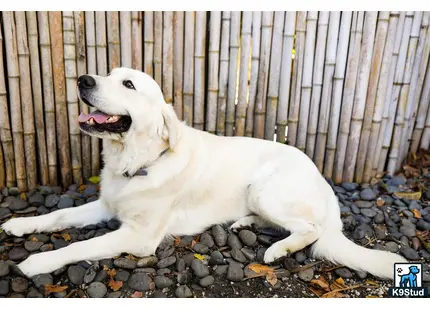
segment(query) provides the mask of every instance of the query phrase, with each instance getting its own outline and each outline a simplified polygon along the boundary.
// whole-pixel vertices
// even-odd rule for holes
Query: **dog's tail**
[[[394,279],[394,263],[398,263],[407,262],[404,258],[399,255],[384,251],[368,249],[358,245],[348,239],[342,232],[342,225],[339,225],[340,218],[339,213],[333,211],[333,206],[329,206],[327,222],[321,235],[312,248],[312,254],[316,257],[324,258],[334,263],[342,264],[354,270],[365,271],[381,278]],[[339,209],[336,196],[333,195],[336,202],[335,208]],[[335,212],[337,216],[333,216]]]

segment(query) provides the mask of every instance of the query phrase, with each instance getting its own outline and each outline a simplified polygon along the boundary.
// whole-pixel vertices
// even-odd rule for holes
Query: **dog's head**
[[[78,78],[78,95],[83,102],[96,110],[88,114],[81,113],[78,119],[81,130],[90,135],[105,139],[110,139],[122,141],[126,141],[129,136],[142,134],[151,139],[161,138],[169,141],[171,148],[175,142],[175,125],[179,122],[171,105],[165,103],[161,89],[154,79],[141,71],[125,68],[116,68],[107,76],[83,75]]]
[[[419,273],[419,269],[415,266],[410,266],[409,268],[411,273],[415,274]]]

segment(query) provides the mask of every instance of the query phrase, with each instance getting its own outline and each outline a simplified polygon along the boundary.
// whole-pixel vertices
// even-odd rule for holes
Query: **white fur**
[[[132,126],[126,134],[96,134],[103,139],[103,157],[105,165],[101,175],[101,195],[99,200],[80,207],[62,210],[33,218],[22,218],[12,219],[3,225],[3,230],[18,236],[34,232],[58,230],[73,226],[79,227],[116,217],[123,223],[120,229],[100,237],[75,243],[55,251],[32,255],[18,266],[28,276],[51,272],[67,264],[83,260],[94,260],[112,257],[125,252],[140,256],[152,255],[163,238],[168,235],[186,235],[197,234],[214,224],[236,221],[232,228],[255,223],[260,226],[280,226],[292,232],[289,237],[274,244],[266,252],[264,259],[266,263],[301,249],[315,242],[313,249],[315,256],[323,257],[335,262],[385,278],[393,278],[393,263],[405,261],[401,256],[385,252],[365,249],[348,240],[343,234],[338,203],[335,194],[309,158],[296,148],[274,142],[252,138],[238,137],[221,137],[188,127],[178,120],[172,107],[164,102],[160,88],[148,75],[129,69],[116,69],[107,77],[95,76],[98,87],[91,95],[91,103],[104,112],[111,114],[129,114],[132,118]],[[131,174],[144,165],[149,165],[147,176],[138,176],[128,179],[121,175],[125,170]],[[126,89],[121,82],[128,79],[134,83],[136,90]],[[168,146],[171,150],[158,159],[159,154]]]

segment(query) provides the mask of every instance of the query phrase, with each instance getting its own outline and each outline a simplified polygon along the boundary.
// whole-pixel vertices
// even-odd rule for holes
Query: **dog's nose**
[[[94,78],[88,75],[83,75],[78,78],[78,86],[89,89],[94,87],[96,84],[96,82]]]

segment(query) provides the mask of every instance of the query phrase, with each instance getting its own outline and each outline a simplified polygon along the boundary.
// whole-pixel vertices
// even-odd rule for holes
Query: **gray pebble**
[[[154,283],[149,276],[145,273],[133,273],[128,282],[129,287],[134,290],[141,291],[146,291],[151,290],[155,288],[155,284]]]
[[[11,283],[11,287],[14,292],[21,293],[27,290],[28,288],[28,282],[25,278],[19,277],[15,278],[14,278]]]
[[[231,252],[231,254],[232,258],[241,263],[245,263],[247,260],[241,250],[237,249],[238,248],[233,248]]]
[[[223,229],[221,225],[216,225],[212,227],[212,233],[214,240],[218,247],[222,247],[226,245],[227,243],[228,236],[225,230]]]
[[[54,248],[56,250],[60,249],[61,248],[67,247],[69,244],[68,242],[62,239],[58,239],[53,242]]]
[[[209,275],[210,276],[207,276],[201,279],[199,283],[202,287],[207,287],[213,284],[215,280],[213,276]]]
[[[110,219],[107,223],[107,227],[111,230],[116,230],[121,227],[121,222],[120,222],[116,219]],[[78,204],[75,201],[76,205]]]
[[[213,251],[211,254],[209,261],[209,264],[212,265],[217,265],[224,264],[224,258],[221,252],[217,251]]]
[[[162,260],[163,259],[173,255],[173,254],[175,250],[175,248],[170,246],[167,247],[158,253],[158,259]]]
[[[313,268],[307,268],[309,269],[302,270],[298,272],[298,277],[302,280],[306,282],[308,282],[312,280],[314,276],[314,273]]]
[[[267,235],[260,234],[257,238],[260,243],[264,245],[269,245],[269,247],[272,243],[272,237]]]
[[[177,258],[176,265],[176,270],[179,272],[181,272],[185,270],[186,268],[186,264],[184,259],[182,258],[178,259]]]
[[[387,235],[387,228],[383,225],[378,225],[380,226],[376,226],[374,230],[375,232],[376,238],[379,240],[385,240],[385,239]]]
[[[376,196],[375,192],[371,189],[370,188],[366,188],[360,192],[360,196],[362,200],[368,201],[372,201],[372,200],[376,199]]]
[[[105,270],[100,270],[97,274],[95,278],[94,279],[95,282],[104,282],[108,277],[108,272]]]
[[[43,244],[43,242],[37,241],[26,241],[24,244],[24,248],[29,252],[33,252],[38,251]]]
[[[29,298],[43,298],[43,296],[37,289],[32,287],[33,288],[30,288],[28,293],[26,297]]]
[[[297,262],[301,264],[307,259],[307,257],[304,252],[300,251],[294,254],[294,257]]]
[[[29,197],[28,201],[30,205],[38,207],[39,206],[43,205],[45,201],[45,197],[41,194],[39,193],[35,193],[35,194]]]
[[[28,253],[24,248],[20,247],[14,247],[9,253],[9,259],[13,261],[20,261],[28,257]]]
[[[37,210],[37,207],[31,206],[23,210],[17,211],[16,210],[16,214],[28,214],[34,212],[38,211]]]
[[[186,270],[185,271],[178,273],[177,278],[177,282],[180,284],[186,284],[191,282],[193,278],[193,277],[190,271]]]
[[[222,275],[226,273],[227,273],[227,272],[229,268],[229,266],[227,265],[218,265],[216,269],[214,271],[215,274],[218,275]]]
[[[153,298],[166,298],[166,296],[163,292],[159,291],[155,291],[151,296]]]
[[[156,274],[156,269],[152,268],[137,268],[133,270],[133,273],[143,273],[152,274]]]
[[[28,207],[29,207],[29,203],[26,201],[22,200],[18,198],[14,198],[11,202],[9,209],[12,211],[17,211],[25,209]]]
[[[86,188],[85,188],[83,193],[84,197],[89,197],[93,195],[96,195],[98,193],[97,188],[95,185],[91,184],[89,185],[87,185]]]
[[[158,276],[162,276],[167,275],[171,273],[171,270],[168,268],[160,268],[162,269],[158,269],[156,273]]]
[[[54,192],[52,188],[49,186],[41,186],[40,185],[39,190],[42,193],[40,194],[47,195],[52,194]]]
[[[419,219],[416,225],[416,226],[418,229],[423,231],[430,230],[430,223],[423,220],[424,219]]]
[[[135,269],[137,266],[137,262],[133,260],[126,258],[119,258],[115,260],[114,261],[114,265],[119,268],[130,269]]]
[[[114,277],[115,280],[118,281],[127,282],[130,277],[130,272],[121,269],[117,271]]]
[[[209,252],[209,249],[207,245],[206,247],[206,245],[199,242],[195,244],[193,248],[196,252],[201,254],[205,254]]]
[[[364,216],[372,218],[377,215],[377,212],[371,209],[361,209],[361,212]]]
[[[385,243],[385,249],[393,253],[396,253],[399,249],[399,248],[398,244],[392,241],[390,241]]]
[[[347,268],[344,267],[340,268],[339,268],[335,270],[335,273],[336,275],[345,279],[345,278],[349,278],[353,277],[353,276],[352,272]]]
[[[12,217],[12,214],[8,208],[0,208],[0,220],[2,220],[10,217],[11,215]]]
[[[257,250],[256,261],[259,262],[263,262],[264,260],[264,256],[267,249],[268,248],[262,247]]]
[[[186,264],[186,266],[190,267],[192,262],[195,258],[193,253],[188,253],[190,254],[187,254],[182,257],[184,260]]]
[[[166,268],[175,264],[176,262],[176,258],[175,256],[171,256],[161,260],[157,263],[157,267],[160,269],[162,268]]]
[[[244,272],[240,265],[240,264],[231,262],[233,263],[230,263],[228,268],[227,279],[231,281],[237,282],[242,280],[244,276]]]
[[[240,249],[242,248],[242,244],[237,235],[233,234],[230,234],[228,237],[228,243],[229,247],[233,249],[234,248]]]
[[[373,206],[373,202],[369,201],[366,201],[360,200],[355,202],[355,205],[361,209],[362,208],[371,208]]]
[[[253,261],[256,255],[256,253],[252,250],[248,248],[245,248],[245,247],[241,249],[242,252],[246,259],[250,261]]]
[[[287,257],[283,262],[284,267],[288,270],[291,271],[293,271],[299,268],[300,266],[298,262],[294,259],[290,257]]]
[[[60,199],[61,198],[57,195],[55,194],[51,194],[47,196],[45,200],[45,205],[47,208],[51,208],[55,206],[59,203]]]
[[[412,237],[416,235],[416,233],[415,228],[408,226],[404,226],[406,225],[402,226],[401,226],[399,230],[400,232],[401,233],[407,237]]]
[[[107,291],[106,285],[100,282],[94,282],[90,284],[87,289],[87,292],[90,298],[102,298],[106,295]]]
[[[212,248],[214,245],[214,241],[212,237],[209,233],[205,232],[201,234],[200,239],[200,243],[204,244],[205,245],[209,248]]]
[[[73,198],[65,195],[63,195],[62,197],[61,195],[60,201],[58,203],[58,208],[61,209],[69,208],[73,206],[74,202]]]
[[[170,278],[163,276],[156,276],[154,280],[154,281],[156,288],[161,289],[175,285],[174,284],[174,283]]]
[[[193,296],[192,292],[189,287],[185,285],[180,285],[175,291],[175,296],[178,298],[189,298]]]
[[[203,264],[203,262],[198,259],[194,259],[191,264],[191,268],[196,276],[200,278],[207,277],[205,276],[209,275],[209,270],[207,266]]]
[[[12,196],[16,196],[20,195],[21,191],[16,187],[10,187],[8,193],[10,193],[8,194]]]
[[[4,262],[5,261],[0,261],[0,277],[2,277],[7,276],[10,272],[10,265]]]
[[[147,267],[151,267],[155,266],[158,262],[158,258],[155,256],[147,256],[149,257],[144,257],[137,262],[137,266],[138,268]]]
[[[64,267],[61,267],[53,272],[52,274],[53,276],[57,276],[61,275],[65,272],[66,272],[68,268],[67,266],[62,266]]]
[[[120,291],[115,291],[117,292],[112,292],[108,294],[107,298],[120,298],[122,296],[122,292]]]
[[[70,282],[76,285],[81,285],[83,282],[84,277],[86,272],[85,268],[79,265],[73,265],[68,268],[68,275]]]
[[[50,212],[48,208],[47,208],[43,205],[37,208],[37,214],[40,215],[48,214]]]
[[[50,241],[49,237],[43,234],[33,234],[29,236],[28,240],[33,241],[41,241],[39,242],[46,243]]]
[[[7,280],[0,280],[0,295],[5,296],[9,293],[9,281]]]
[[[35,287],[39,289],[45,285],[52,285],[53,283],[53,279],[52,275],[48,274],[40,274],[35,276],[31,279],[35,286]]]
[[[238,235],[239,235],[240,240],[246,245],[249,246],[251,246],[256,242],[257,238],[256,234],[251,231],[247,230],[241,230]]]
[[[374,222],[374,223],[379,224],[385,223],[384,222],[384,217],[383,213],[379,213],[373,218]]]
[[[416,250],[413,249],[408,246],[401,246],[400,249],[400,254],[402,254],[406,259],[411,260],[418,260],[420,257]]]
[[[362,279],[366,279],[368,275],[367,272],[363,271],[356,270],[354,271],[358,278]]]
[[[340,185],[347,191],[350,191],[351,192],[357,189],[358,185],[359,184],[353,183],[345,182]]]

